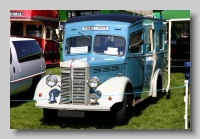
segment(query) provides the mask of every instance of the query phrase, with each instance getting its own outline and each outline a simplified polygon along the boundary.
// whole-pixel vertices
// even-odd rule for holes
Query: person
[[[106,42],[106,46],[109,47],[114,47],[114,42],[109,40],[109,41]]]
[[[181,37],[182,38],[188,38],[186,30],[184,30],[183,32],[182,30]]]
[[[184,38],[184,31],[182,31],[181,34],[181,38]]]

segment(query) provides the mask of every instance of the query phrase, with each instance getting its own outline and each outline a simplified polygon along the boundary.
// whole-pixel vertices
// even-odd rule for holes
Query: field
[[[172,129],[170,130],[177,129],[185,129],[185,123],[184,116],[185,112],[184,93],[184,72],[180,71],[178,72],[171,72],[171,84],[169,93],[164,93],[162,97],[155,104],[151,104],[150,99],[147,99],[140,104],[136,106],[128,112],[128,119],[127,124],[120,126],[115,125],[112,120],[108,112],[104,112],[100,113],[98,112],[90,114],[84,118],[58,118],[57,122],[50,124],[45,123],[43,119],[42,109],[36,108],[35,105],[35,101],[30,100],[27,96],[27,92],[10,98],[12,100],[24,100],[22,101],[10,101],[10,129]],[[47,70],[47,75],[50,71],[55,74],[60,74],[59,68],[52,68]],[[188,116],[190,117],[190,108]],[[187,120],[190,121],[190,119]]]

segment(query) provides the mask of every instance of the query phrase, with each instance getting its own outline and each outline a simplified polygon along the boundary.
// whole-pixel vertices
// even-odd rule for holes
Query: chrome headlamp
[[[97,102],[100,97],[101,99],[102,93],[98,90],[97,89],[94,93],[90,94],[89,100],[90,98],[90,103],[92,103],[93,104]]]
[[[90,95],[90,103],[96,103],[97,102],[99,97],[98,96],[97,94],[93,93],[91,94]]]
[[[46,79],[46,84],[51,87],[54,87],[58,82],[57,77],[53,75],[49,75]]]
[[[96,77],[91,77],[87,82],[88,86],[91,88],[97,88],[99,86],[100,82],[98,78]]]

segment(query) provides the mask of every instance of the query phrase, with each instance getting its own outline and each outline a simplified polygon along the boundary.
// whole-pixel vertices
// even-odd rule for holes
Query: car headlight
[[[87,82],[89,87],[94,88],[98,87],[100,83],[99,79],[96,77],[91,77]]]
[[[53,75],[49,75],[46,79],[46,84],[51,87],[54,87],[57,83],[58,82],[57,77]]]
[[[101,91],[97,90],[96,89],[94,93],[99,97],[97,98],[101,98],[102,95]]]
[[[99,97],[98,96],[97,94],[93,93],[91,94],[90,95],[90,103],[94,104],[95,103],[97,102]]]

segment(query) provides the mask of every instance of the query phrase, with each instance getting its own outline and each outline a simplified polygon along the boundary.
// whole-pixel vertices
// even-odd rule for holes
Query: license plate
[[[85,112],[79,111],[69,111],[63,110],[59,110],[58,112],[58,116],[61,117],[84,117],[85,116]]]

